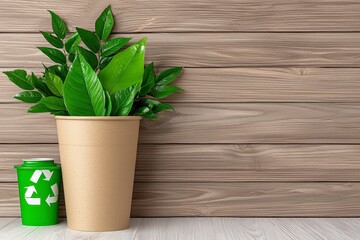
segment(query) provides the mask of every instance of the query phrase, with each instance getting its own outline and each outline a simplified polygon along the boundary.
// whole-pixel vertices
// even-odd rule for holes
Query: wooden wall
[[[179,65],[185,67],[184,73],[177,83],[187,90],[168,100],[174,103],[177,112],[163,114],[158,122],[143,121],[141,133],[132,216],[360,216],[360,2],[356,0],[195,0],[115,0],[109,1],[116,16],[115,32],[138,39],[145,35],[149,37],[147,59],[155,61],[159,67]],[[104,1],[87,0],[39,1],[16,0],[10,1],[1,0],[0,17],[0,70],[26,68],[39,73],[42,62],[49,62],[35,47],[46,44],[37,30],[50,30],[50,18],[46,10],[51,9],[66,19],[71,31],[75,25],[91,29],[96,18],[108,3]],[[57,141],[53,117],[46,115],[26,114],[26,106],[11,98],[18,90],[1,74],[0,90],[0,216],[19,216],[19,205],[17,197],[16,176],[12,166],[20,163],[22,158],[36,156],[58,157]]]

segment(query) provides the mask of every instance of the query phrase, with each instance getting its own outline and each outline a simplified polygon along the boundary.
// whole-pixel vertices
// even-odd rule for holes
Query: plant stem
[[[101,57],[101,48],[103,44],[103,42],[104,41],[100,40],[100,45],[98,53],[97,51],[98,65],[95,70],[97,74],[99,71],[99,69]]]

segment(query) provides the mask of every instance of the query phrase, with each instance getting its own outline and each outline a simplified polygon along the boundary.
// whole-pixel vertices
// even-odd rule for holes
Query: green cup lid
[[[23,159],[23,164],[21,165],[13,166],[16,168],[20,168],[18,167],[25,168],[32,168],[53,167],[57,167],[57,165],[55,163],[53,158],[29,158],[27,159]]]

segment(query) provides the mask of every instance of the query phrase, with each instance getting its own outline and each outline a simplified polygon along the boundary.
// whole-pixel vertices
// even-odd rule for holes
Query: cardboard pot
[[[138,139],[139,125],[141,118],[136,116],[118,117],[79,117],[55,116],[57,127],[64,188],[66,211],[68,227],[75,230],[88,231],[106,231],[119,230],[128,228],[131,206]]]

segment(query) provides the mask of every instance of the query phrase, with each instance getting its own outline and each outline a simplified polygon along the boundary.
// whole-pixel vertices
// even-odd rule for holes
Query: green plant
[[[76,28],[76,32],[67,37],[67,28],[65,22],[55,13],[49,10],[52,20],[52,28],[54,33],[39,31],[53,47],[38,47],[38,49],[57,64],[50,66],[44,66],[43,76],[37,76],[33,73],[29,74],[24,70],[19,69],[4,72],[12,82],[24,90],[13,97],[27,103],[36,103],[27,110],[32,113],[47,112],[57,115],[82,116],[121,116],[136,115],[145,117],[153,120],[156,119],[156,114],[164,110],[174,110],[170,104],[160,102],[159,99],[163,99],[176,92],[182,91],[182,89],[169,84],[173,82],[181,72],[183,68],[177,67],[168,69],[156,75],[153,63],[144,66],[145,47],[147,39],[145,38],[124,49],[131,39],[120,37],[109,39],[114,23],[113,16],[109,5],[100,15],[95,24],[95,32],[80,28]]]

